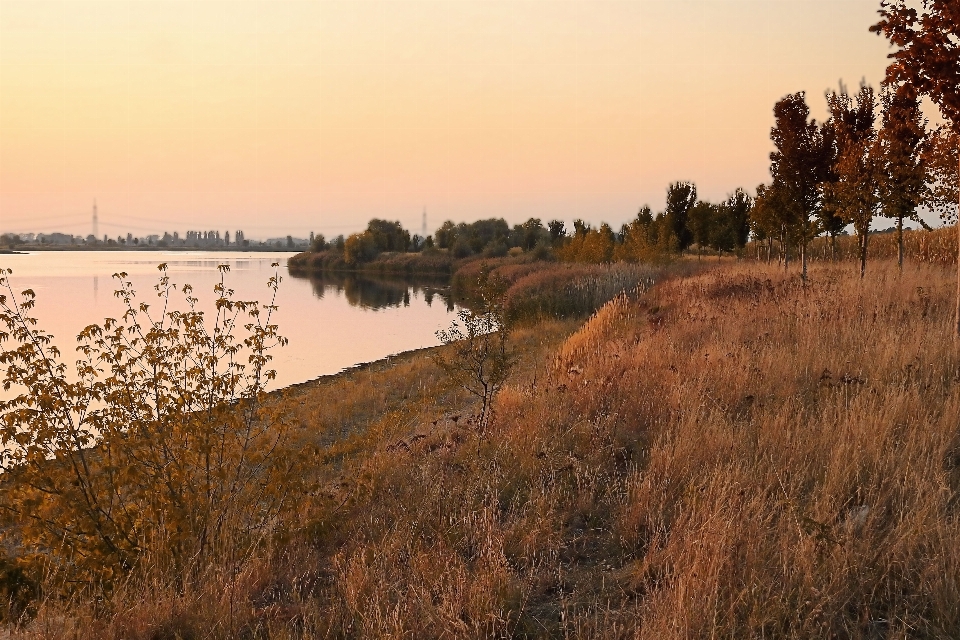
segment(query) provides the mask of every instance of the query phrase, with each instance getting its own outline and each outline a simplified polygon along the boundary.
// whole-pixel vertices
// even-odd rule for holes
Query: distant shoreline
[[[93,246],[71,245],[18,245],[17,249],[0,249],[0,254],[11,254],[24,255],[35,252],[94,252],[98,251],[115,252],[129,251],[134,252],[151,252],[164,251],[197,252],[195,251],[233,253],[251,252],[298,253],[302,249],[271,246],[218,247],[184,246]]]

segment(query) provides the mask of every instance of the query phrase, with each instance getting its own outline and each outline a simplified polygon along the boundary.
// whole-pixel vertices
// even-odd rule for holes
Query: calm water
[[[290,276],[285,265],[290,253],[138,252],[42,252],[26,255],[0,255],[0,267],[13,269],[12,283],[15,293],[30,288],[38,294],[34,315],[40,320],[38,325],[54,335],[67,363],[72,365],[76,335],[88,324],[99,323],[106,317],[120,318],[124,307],[112,294],[118,285],[112,274],[126,271],[137,292],[137,300],[156,305],[157,264],[167,262],[172,282],[179,285],[190,283],[203,308],[212,310],[213,286],[219,281],[218,264],[230,265],[225,284],[236,291],[235,299],[269,301],[267,281],[276,270],[270,263],[279,261],[282,280],[277,298],[279,309],[275,317],[281,333],[291,341],[287,347],[273,351],[273,365],[279,375],[273,387],[284,386],[337,372],[358,363],[379,359],[399,352],[438,344],[434,331],[449,325],[455,310],[443,281],[390,279],[337,275],[311,278]]]

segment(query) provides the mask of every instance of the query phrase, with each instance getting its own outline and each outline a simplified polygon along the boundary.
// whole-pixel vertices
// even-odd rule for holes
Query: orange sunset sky
[[[515,224],[529,218],[625,222],[645,203],[661,209],[667,183],[679,179],[696,181],[702,197],[718,200],[741,185],[751,191],[768,177],[773,103],[785,94],[804,89],[816,118],[825,116],[824,91],[842,79],[854,87],[863,78],[878,87],[887,63],[888,43],[867,30],[877,20],[877,0],[0,0],[0,231],[89,233],[91,204],[98,199],[101,234],[142,234],[189,229],[244,230],[249,238],[315,232],[332,235],[360,230],[371,216],[398,220],[417,232],[426,206],[431,232],[445,219],[466,220],[496,216]]]

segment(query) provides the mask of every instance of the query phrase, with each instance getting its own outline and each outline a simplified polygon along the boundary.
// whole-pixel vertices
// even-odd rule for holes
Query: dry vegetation
[[[908,261],[939,265],[945,267],[955,266],[957,262],[957,231],[955,225],[931,230],[904,230],[904,253]],[[813,240],[808,248],[810,259],[816,261],[853,260],[857,258],[858,245],[856,236],[839,236],[835,242],[836,256],[834,257],[833,248],[830,237],[822,236]],[[870,233],[868,240],[868,261],[887,259],[896,260],[898,251],[897,236],[896,231],[880,233]],[[768,246],[753,242],[746,250],[747,255],[751,255],[766,259],[768,252]],[[779,248],[774,242],[770,253],[774,261],[779,257]]]
[[[457,260],[447,253],[437,252],[403,253],[393,252],[383,253],[373,260],[359,265],[351,264],[346,261],[342,251],[328,250],[319,252],[305,252],[294,255],[287,261],[291,271],[305,273],[321,271],[347,271],[356,270],[374,273],[395,274],[448,274],[454,271]]]
[[[934,265],[910,266],[901,275],[887,262],[873,264],[862,282],[851,265],[813,265],[807,286],[774,266],[728,263],[711,271],[668,279],[640,297],[618,296],[571,336],[572,322],[534,325],[517,332],[527,359],[498,399],[487,437],[477,445],[464,396],[446,387],[429,360],[416,354],[292,390],[287,399],[302,425],[316,428],[315,465],[302,471],[314,485],[276,537],[245,565],[217,567],[179,588],[150,577],[125,583],[106,599],[71,604],[48,599],[22,633],[31,638],[539,637],[670,638],[734,637],[941,638],[960,636],[960,424],[960,358],[951,333],[952,273]]]

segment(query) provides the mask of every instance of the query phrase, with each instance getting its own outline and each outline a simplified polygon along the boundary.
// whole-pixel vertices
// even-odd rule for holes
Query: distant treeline
[[[582,220],[575,220],[570,230],[563,221],[533,218],[511,227],[503,218],[490,218],[469,223],[446,221],[433,234],[426,237],[409,233],[400,222],[372,219],[364,231],[328,241],[323,235],[312,236],[310,251],[291,257],[289,264],[293,269],[312,270],[359,269],[395,272],[451,272],[455,261],[477,256],[490,258],[529,253],[533,259],[599,264],[622,261],[656,263],[666,261],[693,246],[722,253],[743,250],[749,235],[752,198],[740,188],[720,204],[698,200],[696,186],[690,182],[675,182],[667,189],[667,209],[655,215],[647,205],[641,209],[636,218],[616,231],[606,222],[595,228]]]
[[[742,254],[751,237],[757,244],[757,258],[776,256],[786,264],[794,253],[800,261],[803,276],[812,250],[821,248],[820,236],[829,238],[830,258],[855,257],[865,270],[872,223],[878,215],[894,219],[896,224],[896,253],[900,265],[908,251],[903,234],[905,219],[927,226],[916,211],[923,205],[947,218],[955,216],[958,184],[957,133],[945,127],[932,128],[922,114],[919,93],[909,85],[885,84],[879,96],[866,84],[852,95],[844,85],[826,96],[830,116],[823,124],[811,119],[804,92],[788,95],[774,105],[775,125],[772,129],[771,182],[757,186],[755,199],[739,188],[720,204],[699,200],[695,183],[682,181],[669,184],[665,210],[655,214],[645,205],[635,219],[616,230],[605,222],[596,228],[578,219],[568,231],[563,221],[532,218],[511,227],[502,217],[467,223],[445,222],[427,238],[409,232],[398,222],[372,219],[366,230],[328,242],[322,235],[311,238],[310,252],[291,259],[290,266],[307,269],[370,268],[392,271],[452,271],[454,261],[476,256],[493,257],[531,252],[535,258],[597,264],[621,261],[655,263],[667,261],[686,251]],[[956,249],[922,240],[912,253],[956,257]],[[837,243],[851,226],[856,238],[856,249],[851,252],[848,241]],[[400,258],[408,254],[418,254],[422,258]]]

